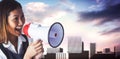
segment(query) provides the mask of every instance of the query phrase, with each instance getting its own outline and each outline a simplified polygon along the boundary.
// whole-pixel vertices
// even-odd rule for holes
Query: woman
[[[17,1],[13,0],[2,0],[4,1],[0,1],[0,59],[32,59],[36,56],[41,53],[43,53],[43,49],[42,42],[41,40],[34,42],[33,42],[28,45],[29,40],[28,40],[26,36],[21,34],[21,31],[23,26],[25,22],[25,19],[24,14],[22,10],[22,6]]]

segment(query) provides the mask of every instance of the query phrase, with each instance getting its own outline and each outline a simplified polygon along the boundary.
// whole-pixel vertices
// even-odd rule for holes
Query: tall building
[[[84,50],[84,42],[82,42],[82,53]]]
[[[82,53],[82,42],[80,37],[68,37],[68,53]]]
[[[120,58],[120,45],[116,45],[114,48],[115,56]]]
[[[96,52],[96,43],[90,43],[90,57],[92,57]]]
[[[47,53],[56,53],[63,52],[63,49],[61,48],[47,48]]]

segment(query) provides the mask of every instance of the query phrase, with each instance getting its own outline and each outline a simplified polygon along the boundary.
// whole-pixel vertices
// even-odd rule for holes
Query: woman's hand
[[[39,41],[32,42],[28,47],[24,56],[24,59],[32,59],[33,58],[37,55],[41,53],[43,53],[43,48],[42,41],[41,40],[37,40]]]

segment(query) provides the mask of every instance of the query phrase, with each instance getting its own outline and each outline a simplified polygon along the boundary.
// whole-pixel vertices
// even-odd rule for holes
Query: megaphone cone
[[[47,44],[48,42],[50,46],[54,48],[58,47],[62,42],[64,37],[64,29],[61,23],[57,22],[53,23],[50,27],[45,26],[41,26],[40,24],[31,23],[27,24],[23,27],[23,33],[29,37],[33,38],[33,41],[36,41],[38,39],[42,39],[44,43],[45,42],[47,41]]]

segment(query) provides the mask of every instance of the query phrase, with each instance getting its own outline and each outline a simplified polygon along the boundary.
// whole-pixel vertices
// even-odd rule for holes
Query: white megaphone
[[[23,33],[28,36],[34,39],[32,40],[35,41],[38,39],[42,39],[44,43],[45,42],[47,41],[47,44],[48,42],[50,46],[54,48],[58,47],[62,42],[63,41],[64,33],[64,29],[61,23],[57,22],[53,23],[50,27],[46,26],[41,26],[41,25],[36,23],[32,23],[26,24],[23,28]]]

